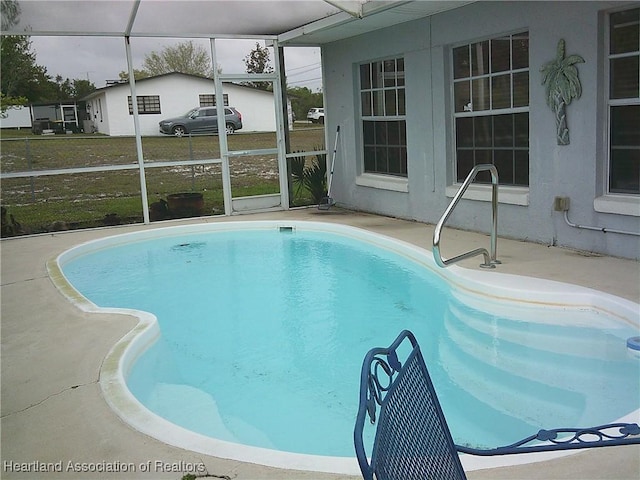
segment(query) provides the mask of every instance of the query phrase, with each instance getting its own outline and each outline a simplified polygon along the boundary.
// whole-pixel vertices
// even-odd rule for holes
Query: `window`
[[[150,96],[136,96],[137,101],[137,105],[139,114],[157,114],[161,113],[160,104],[160,97],[156,95]],[[132,97],[128,96],[129,115],[133,115]]]
[[[609,78],[608,101],[609,117],[609,149],[608,192],[616,194],[640,194],[640,27],[640,8],[611,13],[609,20],[609,48],[608,52]]]
[[[529,186],[529,42],[528,31],[456,47],[452,50],[456,162],[456,180],[462,182],[475,165],[488,163],[496,165],[501,185]],[[490,182],[490,172],[481,172],[477,177],[477,182]]]
[[[200,107],[216,106],[216,98],[215,94],[200,94],[199,99]],[[228,94],[223,94],[224,106],[229,106],[229,101]]]
[[[363,146],[364,172],[407,177],[407,157],[404,61],[402,57],[368,63],[360,65],[360,87]]]

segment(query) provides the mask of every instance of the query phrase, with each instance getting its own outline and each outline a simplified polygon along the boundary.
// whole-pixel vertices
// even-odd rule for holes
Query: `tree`
[[[0,8],[1,10],[1,29],[5,31],[14,26],[18,24],[21,11],[19,4],[16,0],[2,0]]]
[[[96,90],[96,88],[94,84],[87,80],[77,79],[70,80],[69,78],[63,79],[62,75],[57,75],[54,82],[50,82],[51,86],[47,96],[47,101],[54,101],[77,100]]]
[[[71,99],[74,95],[72,82],[68,78],[63,80],[63,78],[60,74],[55,77],[55,82],[57,89],[56,95],[57,99]]]
[[[293,87],[286,90],[291,101],[292,107],[297,119],[306,119],[306,115],[310,108],[319,107],[323,107],[323,96],[321,92],[312,92],[308,87]]]
[[[7,97],[4,93],[0,92],[0,118],[7,118],[8,115],[7,111],[13,108],[18,109],[26,104],[29,101],[24,97]]]
[[[73,94],[72,98],[77,99],[82,98],[96,90],[96,86],[88,80],[80,79],[74,79],[72,84]]]
[[[566,116],[566,106],[570,104],[573,98],[579,98],[581,95],[581,86],[576,65],[574,64],[580,63],[584,63],[584,59],[578,55],[571,55],[565,58],[565,42],[562,38],[558,43],[556,57],[553,61],[547,63],[541,69],[542,75],[542,83],[546,88],[547,105],[554,111],[556,120],[557,130],[557,141],[558,145],[568,145],[570,142]]]
[[[2,72],[0,79],[0,90],[3,95],[3,100],[8,102],[14,99],[14,104],[25,104],[29,102],[43,101],[47,99],[47,93],[51,91],[51,79],[45,67],[36,64],[36,54],[32,50],[30,36],[15,35],[17,36],[3,36],[0,45],[0,68]],[[15,99],[22,99],[21,102]]]
[[[255,47],[248,55],[244,57],[243,61],[245,64],[247,73],[252,74],[273,73],[274,69],[270,64],[270,53],[268,48],[259,46],[261,45],[256,41]],[[261,82],[244,82],[248,85],[265,90],[271,89],[271,82]]]
[[[147,71],[143,70],[134,69],[134,76],[135,80],[139,80],[141,79],[148,78],[150,75]],[[119,79],[124,82],[127,82],[129,78],[129,73],[125,71],[121,71],[119,74]]]
[[[24,81],[35,63],[35,55],[30,51],[31,47],[29,37],[21,36],[1,36],[0,41],[0,70],[2,74],[0,78],[0,112],[3,116],[7,109],[24,105],[29,101],[25,96]],[[0,4],[2,31],[17,25],[21,11],[18,3],[14,0],[3,0]]]
[[[206,50],[202,47],[190,40],[173,46],[166,46],[160,53],[153,51],[145,57],[143,64],[143,71],[150,76],[155,76],[168,73],[176,72],[207,77],[212,77],[213,73],[211,61],[209,55]]]
[[[27,35],[10,35],[0,37],[0,67],[2,74],[0,78],[0,113],[4,114],[7,109],[25,105],[30,102],[45,102],[76,99],[80,98],[96,89],[95,85],[85,80],[73,79],[75,80],[64,79],[59,74],[53,81],[45,67],[36,64],[36,54],[32,49],[31,37]],[[14,0],[2,0],[1,4],[2,20],[2,29],[6,30],[18,24],[21,11],[18,3]]]
[[[28,101],[27,97],[32,83],[35,63],[35,55],[30,51],[31,45],[28,37],[18,36],[3,36],[1,40],[0,49],[0,69],[2,72],[0,79],[0,91],[2,94],[2,104],[1,109],[3,113],[10,106],[14,106],[25,105]]]

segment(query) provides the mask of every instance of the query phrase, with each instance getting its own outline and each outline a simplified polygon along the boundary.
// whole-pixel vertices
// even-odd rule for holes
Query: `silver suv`
[[[217,133],[218,129],[217,112],[216,107],[199,107],[192,109],[182,116],[163,120],[159,122],[159,131],[163,134],[174,135],[180,137],[186,134]],[[240,112],[232,107],[225,107],[225,125],[227,134],[231,134],[242,128],[242,116]]]
[[[322,108],[312,108],[308,111],[307,116],[307,120],[309,120],[313,123],[319,123],[323,124],[324,122],[324,109]]]

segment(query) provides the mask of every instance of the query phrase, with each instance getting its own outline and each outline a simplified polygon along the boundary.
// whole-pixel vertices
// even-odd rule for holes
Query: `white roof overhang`
[[[167,0],[17,0],[20,10],[19,22],[2,31],[2,35],[73,36],[207,38],[247,38],[276,39],[286,45],[319,45],[430,15],[466,4],[471,1],[398,0]]]
[[[459,1],[413,0],[415,1],[376,1],[360,4],[360,8],[355,10],[351,6],[343,6],[343,12],[332,15],[283,33],[278,36],[280,43],[286,45],[320,45],[359,35],[383,28],[403,23],[432,15],[477,1]],[[332,4],[355,3],[360,2],[345,2],[331,1]]]
[[[281,33],[341,11],[322,0],[210,0],[206,1],[188,0],[17,0],[21,10],[19,23],[1,33],[6,34],[28,34],[34,36],[100,36],[163,37],[246,37],[274,38]]]

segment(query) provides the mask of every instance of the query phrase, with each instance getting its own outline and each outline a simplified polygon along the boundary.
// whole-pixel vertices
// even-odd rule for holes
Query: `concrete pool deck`
[[[1,253],[1,478],[38,478],[181,479],[185,473],[208,474],[213,478],[252,479],[344,479],[357,477],[284,470],[197,454],[167,445],[134,430],[120,420],[103,399],[98,379],[102,362],[112,346],[136,324],[136,318],[117,315],[84,313],[67,301],[54,286],[47,273],[46,263],[72,246],[97,238],[140,230],[190,223],[254,220],[302,220],[336,222],[373,231],[430,249],[433,226],[420,223],[337,209],[321,213],[316,208],[242,216],[195,219],[144,226],[140,225],[78,231],[4,240],[0,243]],[[500,238],[497,257],[503,262],[496,271],[550,279],[589,287],[636,302],[640,300],[640,267],[638,262]],[[640,479],[640,445],[587,450],[562,458],[533,464],[469,472],[468,479],[600,479]],[[488,243],[488,236],[454,230],[445,230],[441,245],[445,258]],[[477,269],[482,258],[478,257],[460,263],[464,267]]]

